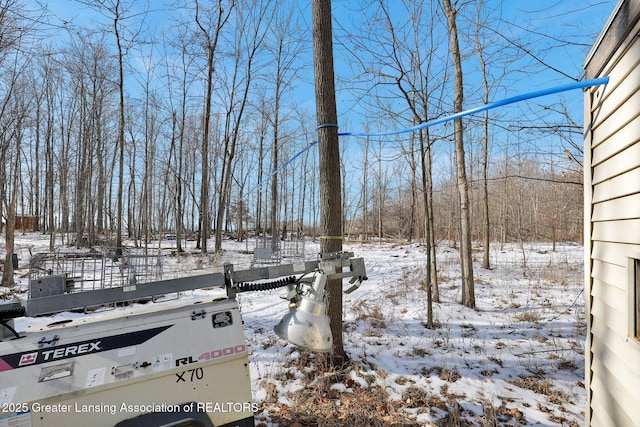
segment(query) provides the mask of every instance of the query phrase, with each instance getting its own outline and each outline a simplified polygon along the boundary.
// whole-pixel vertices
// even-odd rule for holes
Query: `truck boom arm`
[[[225,288],[228,298],[235,298],[236,292],[244,290],[239,284],[308,273],[316,270],[322,265],[332,265],[336,270],[327,275],[328,279],[351,277],[350,283],[358,283],[367,279],[363,258],[353,258],[353,253],[347,252],[321,254],[319,260],[234,271],[232,263],[225,263],[222,272],[138,284],[132,283],[122,286],[79,292],[73,292],[30,298],[21,303],[0,304],[0,315],[2,320],[24,315],[31,316],[49,314],[90,307],[152,298],[172,293],[215,287]]]

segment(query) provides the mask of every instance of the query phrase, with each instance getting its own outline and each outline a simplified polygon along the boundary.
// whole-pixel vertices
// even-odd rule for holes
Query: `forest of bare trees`
[[[16,215],[37,216],[37,231],[51,235],[51,245],[121,245],[124,238],[142,247],[163,236],[175,239],[179,252],[185,239],[195,239],[202,253],[208,251],[207,238],[214,238],[214,251],[220,250],[222,239],[260,233],[279,235],[291,232],[317,237],[320,231],[318,150],[306,149],[317,137],[314,119],[312,41],[310,7],[294,1],[192,0],[162,5],[128,0],[77,1],[77,9],[66,18],[34,1],[0,0],[0,212],[9,248]],[[462,228],[475,243],[539,240],[581,240],[582,225],[582,105],[578,98],[554,97],[504,111],[497,110],[437,127],[391,137],[341,138],[341,187],[344,237],[352,239],[398,238],[460,244]],[[447,18],[447,2],[399,1],[363,0],[334,4],[334,40],[339,129],[354,128],[376,131],[407,127],[513,94],[516,87],[531,89],[583,78],[580,64],[595,37],[593,30],[568,25],[560,39],[547,28],[524,27],[496,2],[468,0],[452,1],[457,30]],[[448,36],[456,31],[464,82],[464,104],[454,104],[454,58]],[[586,7],[564,12],[563,21],[579,20],[579,13],[593,13]],[[467,202],[461,203],[461,188],[465,187]],[[526,20],[526,10],[517,15]]]

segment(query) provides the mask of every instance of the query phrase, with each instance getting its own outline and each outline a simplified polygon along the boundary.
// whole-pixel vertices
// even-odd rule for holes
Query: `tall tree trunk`
[[[199,242],[202,253],[207,253],[207,239],[209,235],[209,142],[210,124],[211,106],[214,64],[213,60],[215,48],[208,44],[207,63],[207,79],[206,86],[204,121],[201,148],[202,146],[201,179],[201,189],[199,211]]]
[[[34,171],[35,169],[34,178],[34,204],[35,204],[33,213],[37,219],[36,224],[34,224],[35,230],[41,231],[40,225],[45,222],[43,220],[44,216],[41,211],[40,202],[41,204],[40,185],[40,174],[41,176],[40,156],[41,134],[40,136],[41,122],[42,118],[41,104],[40,95],[38,94],[35,99],[36,106],[35,135],[35,147],[34,152],[35,162]]]
[[[409,242],[411,242],[414,236],[415,231],[416,215],[416,207],[418,198],[417,191],[417,162],[415,158],[415,142],[413,138],[411,138],[409,153],[411,173],[410,190],[411,197],[410,201],[410,205],[409,228],[407,237]]]
[[[261,123],[258,141],[258,171],[257,182],[262,183],[263,179],[264,157],[267,120],[267,114],[264,99],[261,104]],[[257,188],[256,195],[257,200],[256,205],[255,217],[256,219],[255,230],[259,236],[263,231],[263,215],[262,208],[264,193],[262,185]]]
[[[318,139],[320,186],[321,249],[321,253],[337,252],[342,250],[342,213],[340,163],[340,154],[339,150],[333,60],[331,0],[312,0],[312,17],[316,111],[318,127]],[[327,282],[328,296],[328,309],[333,339],[332,364],[337,365],[344,363],[347,357],[344,348],[342,330],[342,279],[335,279]]]
[[[119,12],[120,1],[116,1],[114,24],[114,31],[116,39],[118,51],[118,67],[119,111],[118,137],[117,141],[118,145],[118,160],[119,168],[117,198],[117,220],[116,243],[116,254],[121,254],[123,244],[122,237],[123,215],[124,179],[124,151],[125,139],[124,135],[125,129],[125,112],[124,89],[124,69],[123,50],[121,44],[121,38],[119,33],[118,22],[120,17]]]
[[[483,220],[483,261],[482,268],[486,269],[490,269],[490,228],[489,207],[488,184],[488,174],[487,170],[488,158],[489,124],[489,112],[485,110],[483,120],[483,142],[482,165],[482,198]],[[486,64],[483,53],[483,47],[479,37],[479,28],[476,31],[476,46],[481,67],[484,92],[483,101],[486,105],[489,101],[489,87],[487,79],[487,75]]]
[[[236,150],[240,139],[245,110],[248,104],[251,87],[253,80],[254,60],[261,47],[264,36],[260,23],[266,15],[266,9],[256,9],[257,14],[249,17],[247,21],[243,20],[237,24],[241,28],[238,35],[237,56],[233,76],[230,83],[232,87],[225,131],[225,147],[223,153],[223,172],[216,223],[215,242],[215,251],[219,253],[222,249],[222,231],[224,219],[229,217],[228,213],[231,199],[231,186],[234,176],[234,166]],[[244,32],[242,28],[251,27],[251,19],[256,19],[254,29],[247,34],[248,45],[244,45]],[[240,72],[241,64],[240,58],[246,52],[246,70],[244,75]],[[235,88],[242,81],[242,86]],[[236,91],[238,96],[236,100]]]
[[[7,207],[7,212],[5,228],[5,254],[6,254],[2,271],[2,278],[0,284],[5,287],[13,287],[15,284],[14,278],[13,259],[15,232],[15,195],[9,195],[9,199]]]
[[[50,236],[49,243],[49,248],[50,252],[53,252],[55,244],[55,235],[56,229],[54,221],[54,174],[53,169],[54,165],[53,142],[52,129],[53,123],[53,119],[47,119],[47,128],[45,140],[46,148],[46,172],[45,170],[46,180],[45,189],[47,200],[47,217],[48,231]],[[48,114],[53,115],[50,111]],[[53,109],[50,105],[49,109]]]
[[[434,221],[433,194],[433,171],[432,164],[431,143],[428,128],[425,135],[426,145],[426,166],[428,171],[426,175],[427,193],[426,200],[427,198],[428,207],[425,211],[425,215],[429,217],[427,224],[429,228],[430,244],[429,244],[431,268],[430,268],[433,293],[433,301],[440,303],[439,292],[437,257],[437,252]]]
[[[209,141],[213,86],[213,78],[215,70],[215,56],[217,52],[219,38],[223,27],[231,15],[231,12],[234,7],[233,3],[225,7],[222,0],[218,0],[215,9],[215,26],[207,29],[201,21],[200,10],[200,5],[198,1],[195,2],[196,8],[195,21],[203,36],[207,55],[207,74],[205,100],[205,107],[203,124],[202,147],[202,159],[200,209],[200,233],[201,253],[207,253],[207,239],[210,233],[209,202]],[[223,190],[220,196],[220,201],[226,197]],[[209,13],[205,9],[204,14]],[[223,170],[225,169],[223,161]]]
[[[278,170],[279,140],[279,127],[280,89],[278,85],[280,79],[277,76],[276,81],[274,113],[273,134],[272,161],[272,166],[271,199],[270,203],[271,207],[270,214],[270,233],[272,237],[272,243],[276,238],[279,226],[278,221],[278,174],[274,173]],[[281,70],[278,68],[277,73]]]
[[[46,207],[47,211],[46,229],[49,234],[49,251],[53,252],[55,244],[54,203],[54,153],[53,129],[54,123],[54,108],[55,102],[53,92],[52,84],[48,84],[45,90],[47,102],[45,140],[45,187]]]
[[[431,189],[428,177],[430,170],[428,166],[428,154],[430,157],[430,152],[426,152],[429,145],[428,134],[428,129],[425,129],[425,132],[420,132],[421,169],[422,172],[421,177],[423,189],[424,217],[424,225],[426,252],[426,261],[425,265],[426,271],[425,278],[425,282],[427,289],[427,328],[433,329],[434,325],[433,318],[433,296],[432,273],[432,259],[431,244],[432,240],[431,236],[432,226],[429,211],[431,201],[429,195]]]
[[[382,165],[382,145],[383,144],[379,143],[379,147],[377,163],[378,176],[377,197],[377,224],[378,246],[382,245],[383,233],[383,204],[385,191],[384,189]]]
[[[170,165],[174,156],[176,164],[177,162],[176,170],[171,178],[169,172],[170,168],[168,166],[166,177],[167,183],[171,182],[170,178],[173,182],[173,188],[174,192],[173,197],[174,223],[176,242],[176,253],[179,254],[183,252],[182,245],[182,226],[183,222],[182,218],[183,214],[182,210],[182,197],[181,193],[182,189],[181,177],[182,161],[182,146],[178,149],[176,149],[176,144],[182,137],[182,130],[180,136],[177,135],[178,130],[177,115],[175,111],[172,112],[172,129],[169,160]],[[178,153],[175,152],[179,149]]]
[[[460,207],[460,247],[462,270],[462,304],[467,307],[475,308],[475,300],[471,243],[471,231],[469,195],[469,189],[466,170],[462,119],[455,119],[454,127],[457,182]],[[456,19],[457,12],[452,6],[450,0],[443,0],[444,9],[446,14],[449,32],[449,43],[453,59],[454,71],[454,113],[461,112],[463,105],[463,77],[461,55],[459,46]]]
[[[362,230],[364,241],[368,241],[368,220],[369,222],[368,213],[368,207],[369,199],[368,190],[369,184],[368,180],[369,160],[369,139],[367,138],[365,142],[364,153],[363,175],[362,182],[363,205],[362,218],[362,223],[363,225]]]

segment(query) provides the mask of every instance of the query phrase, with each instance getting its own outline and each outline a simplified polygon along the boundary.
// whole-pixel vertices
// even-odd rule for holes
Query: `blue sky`
[[[502,24],[492,30],[511,38],[523,37],[528,32],[527,41],[531,43],[543,43],[550,44],[554,40],[566,40],[576,44],[550,48],[537,58],[556,70],[545,69],[540,62],[527,58],[502,71],[511,74],[506,77],[509,85],[493,92],[490,101],[569,82],[573,79],[580,80],[583,74],[582,63],[592,43],[594,42],[615,5],[616,1],[551,1],[535,2],[518,0],[486,1],[485,8],[491,10],[495,20],[499,18],[509,23],[509,26]],[[481,103],[478,90],[481,83],[477,60],[467,48],[464,64],[465,72],[465,108],[471,108]],[[334,18],[338,25],[348,25],[366,17],[353,17],[352,2],[346,1],[336,1],[334,5]],[[345,62],[344,53],[336,42],[336,73],[348,73],[347,67],[340,67]],[[464,23],[472,13],[466,11],[460,15],[459,26],[463,27]],[[523,49],[536,50],[536,46],[522,45]],[[569,96],[574,99],[581,98],[581,94],[577,93]],[[446,42],[446,35],[439,34],[440,39]],[[488,67],[491,73],[492,65],[490,61]],[[461,41],[464,56],[464,42]]]
[[[486,0],[483,5],[496,18],[511,24],[493,29],[498,33],[514,38],[528,31],[531,43],[549,43],[551,38],[568,40],[583,45],[558,47],[546,51],[541,59],[559,71],[542,71],[532,63],[532,69],[511,70],[514,76],[508,78],[514,82],[501,93],[497,93],[493,96],[511,96],[527,91],[541,89],[550,85],[566,83],[569,76],[580,79],[582,72],[582,63],[587,52],[599,33],[617,1],[587,0],[547,0],[540,2],[521,0]],[[335,44],[334,42],[336,75],[338,79],[349,79],[352,71],[347,64],[348,52],[340,46],[342,27],[349,29],[367,19],[367,8],[360,9],[360,2],[351,0],[333,0]],[[95,20],[102,20],[91,8],[74,0],[50,0],[44,2],[58,19],[53,19],[51,23],[73,22],[75,25],[96,28]],[[176,11],[164,1],[153,1],[148,7],[152,12],[147,20],[151,29],[172,24],[168,17]],[[465,61],[465,82],[468,86],[465,109],[478,105],[473,95],[478,84],[476,59],[471,57]],[[309,72],[306,80],[301,82],[300,91],[294,95],[303,102],[314,102],[311,77]],[[310,32],[311,20],[309,2],[292,1],[300,9],[301,27]],[[464,27],[464,21],[474,14],[466,7],[460,14],[459,25]],[[346,101],[354,97],[339,86],[341,101]],[[306,58],[301,58],[300,62],[308,65],[311,72],[311,52],[309,48]],[[146,2],[137,1],[133,6],[142,10]],[[398,0],[398,5],[392,12],[401,14]],[[32,4],[36,7],[35,0],[27,0],[27,4]],[[352,108],[343,106],[344,111]],[[310,34],[305,36],[310,39]]]
[[[527,55],[512,64],[504,64],[506,58],[491,52],[491,45],[487,46],[487,55],[496,59],[488,61],[489,72],[500,74],[500,83],[491,91],[490,102],[532,91],[555,86],[581,79],[583,74],[582,65],[586,55],[615,6],[616,1],[586,0],[549,0],[534,2],[523,0],[487,0],[482,5],[490,14],[487,33],[495,40],[518,39],[524,44],[518,48],[512,47],[512,52],[532,51],[536,56]],[[357,33],[369,20],[376,1],[334,0],[334,49],[340,131],[358,132],[370,127],[380,131],[404,128],[403,123],[376,118],[381,113],[363,103],[353,89],[360,86],[353,83],[354,73],[361,72],[350,61],[349,41],[344,32]],[[582,124],[582,90],[556,95],[492,111],[492,115],[514,118],[514,122],[524,117],[536,120],[546,120],[549,116],[549,110],[563,103],[577,123]],[[482,104],[481,80],[478,71],[478,62],[469,39],[472,21],[475,17],[473,5],[463,2],[457,2],[464,5],[459,13],[458,26],[462,29],[461,40],[464,58],[465,97],[464,108],[468,109]],[[310,45],[298,61],[306,66],[303,78],[288,95],[312,116],[315,104],[312,70],[310,2],[291,1],[299,13],[298,24],[303,38]],[[51,0],[46,3],[59,19],[56,23],[69,21],[81,27],[96,28],[97,14],[87,6],[72,0]],[[158,27],[170,28],[173,22],[170,17],[178,13],[165,2],[151,2],[148,23],[150,31],[156,31]],[[434,65],[444,72],[449,68],[447,37],[441,28],[429,36],[440,44],[442,63]],[[356,164],[360,161],[358,141],[350,137],[343,142],[349,147],[347,160]],[[399,24],[403,22],[402,0],[389,1],[393,17]],[[526,134],[496,133],[496,137],[503,140],[527,138]],[[451,155],[449,146],[442,144],[436,150],[445,160]],[[443,101],[441,114],[452,113],[450,96]],[[399,147],[394,139],[385,147],[391,158]],[[549,140],[531,142],[545,147],[562,142]],[[441,128],[433,130],[444,135],[449,131]],[[142,9],[145,2],[136,2],[135,7]],[[439,3],[426,3],[431,7],[440,8]],[[559,146],[551,149],[561,151]],[[313,129],[306,130],[313,135]]]

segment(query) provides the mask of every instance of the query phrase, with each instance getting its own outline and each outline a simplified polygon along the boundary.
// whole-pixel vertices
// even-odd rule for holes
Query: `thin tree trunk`
[[[462,119],[456,119],[454,125],[457,180],[460,206],[460,246],[462,270],[462,304],[467,307],[475,308],[475,300],[471,243],[471,224],[470,219],[469,188],[466,172],[464,141],[463,135],[464,131]],[[461,55],[458,40],[456,20],[456,11],[452,6],[450,0],[443,0],[444,7],[449,29],[449,40],[454,66],[454,113],[462,111],[463,103],[463,79]]]
[[[487,173],[488,155],[489,127],[489,112],[485,111],[483,119],[483,137],[482,170],[482,199],[483,221],[483,261],[482,268],[486,269],[490,269],[490,229],[489,206],[488,183],[488,171]],[[489,86],[487,80],[487,76],[486,65],[483,54],[483,47],[479,38],[478,31],[476,31],[476,43],[482,74],[484,92],[483,101],[486,105],[489,101]]]
[[[12,198],[8,203],[7,210],[7,214],[5,228],[5,254],[6,254],[3,267],[1,285],[7,287],[13,287],[15,284],[14,277],[13,260],[12,258],[14,250],[15,228],[15,196],[8,196]]]
[[[434,222],[433,195],[433,182],[431,144],[428,128],[425,135],[426,143],[426,158],[428,171],[426,176],[427,192],[427,199],[428,207],[425,213],[428,217],[429,235],[430,240],[429,249],[431,253],[430,259],[431,263],[431,278],[433,293],[433,301],[440,303],[437,260],[437,253]]]
[[[271,208],[270,213],[270,233],[272,237],[272,242],[275,241],[279,226],[278,223],[278,174],[274,173],[278,169],[279,155],[279,123],[280,93],[280,89],[279,87],[280,79],[278,75],[276,78],[276,83],[274,109],[273,138],[272,157],[272,168],[271,197],[270,204]],[[281,73],[278,66],[277,74]]]
[[[201,174],[201,187],[200,202],[199,221],[200,225],[199,230],[199,242],[202,253],[207,253],[207,240],[209,233],[209,141],[212,89],[214,48],[208,45],[207,69],[207,83],[205,99],[205,108],[203,130],[202,141],[201,145],[202,149]]]
[[[222,27],[230,15],[230,10],[226,11],[223,9],[222,2],[219,0],[217,8],[217,18],[216,27],[214,31],[213,37],[200,21],[199,10],[199,4],[196,0],[196,11],[195,20],[204,37],[206,43],[205,47],[207,54],[207,74],[205,98],[205,108],[203,122],[203,130],[201,146],[202,150],[201,190],[199,212],[199,241],[202,254],[207,252],[207,239],[209,235],[210,224],[209,219],[209,142],[213,81],[215,66],[214,60],[220,33]]]
[[[421,131],[420,136],[421,166],[422,176],[421,175],[423,190],[424,216],[424,225],[426,252],[426,263],[425,284],[427,288],[427,328],[432,329],[434,325],[433,318],[433,300],[432,275],[431,269],[432,265],[432,259],[431,244],[432,240],[431,235],[432,228],[430,223],[431,219],[429,215],[430,200],[429,196],[430,186],[428,180],[428,173],[430,173],[428,166],[427,154],[427,148],[429,144],[428,138]],[[425,129],[425,132],[428,136],[428,129]]]
[[[114,31],[116,39],[118,51],[118,55],[119,75],[118,79],[119,99],[119,109],[118,142],[119,155],[118,159],[119,165],[118,185],[117,194],[117,215],[116,254],[121,254],[123,244],[122,239],[124,183],[124,150],[125,140],[124,136],[125,128],[125,113],[124,90],[124,69],[123,54],[118,26],[119,12],[119,0],[117,3],[114,21]]]

